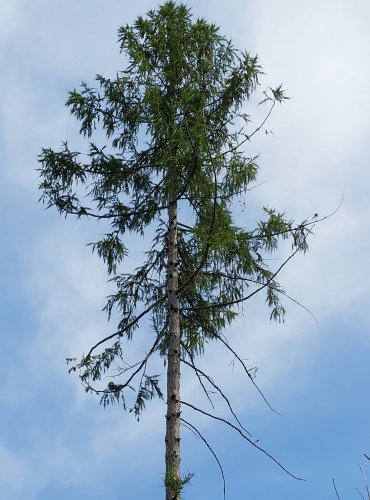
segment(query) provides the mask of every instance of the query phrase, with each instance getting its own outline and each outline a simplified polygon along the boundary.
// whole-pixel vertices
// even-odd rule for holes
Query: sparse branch
[[[126,381],[125,383],[121,384],[114,384],[116,388],[115,390],[97,390],[90,388],[93,392],[97,393],[114,393],[118,390],[121,392],[123,389],[129,386],[134,377],[144,369],[145,373],[145,368],[149,359],[156,350],[160,341],[161,337],[157,337],[150,350],[147,355],[143,358],[141,362],[136,363],[134,366],[139,366],[131,375]],[[109,383],[108,386],[109,388]]]
[[[267,399],[264,394],[254,380],[244,362],[237,353],[221,335],[217,335],[217,339],[221,341],[225,346],[234,356],[239,362],[245,372],[252,383],[259,393],[262,398],[270,409],[275,413],[280,416],[280,415],[271,405]]]
[[[334,477],[332,480],[334,489],[338,500],[342,500],[341,499],[338,492],[335,482]]]
[[[234,411],[229,400],[222,390],[216,384],[212,378],[200,369],[195,365],[193,357],[183,344],[183,347],[186,351],[192,363],[190,363],[183,359],[182,362],[193,369],[197,375],[199,379],[203,376],[211,385],[215,390],[219,393],[226,403],[231,413],[240,427],[242,429],[251,437],[252,437],[251,433],[243,426]],[[215,409],[213,403],[212,405],[213,409]]]
[[[256,133],[260,131],[269,118],[276,104],[276,100],[273,100],[273,102],[268,112],[262,122],[249,134],[244,134],[245,138],[233,147],[228,149],[229,150],[222,152],[223,156],[225,156],[230,153],[234,152],[237,150],[252,138]]]
[[[225,195],[218,194],[217,199],[218,200],[228,200],[236,196],[244,194],[257,188],[268,182],[269,179],[260,183],[256,184],[249,188],[244,188],[234,192],[227,194],[223,194]],[[210,200],[214,198],[210,196],[209,196],[195,196],[191,198],[194,200]],[[186,197],[181,197],[180,200],[188,200],[188,198]]]
[[[214,457],[219,467],[223,482],[223,496],[224,500],[226,499],[226,481],[222,465],[217,455],[204,437],[196,427],[181,417],[180,419],[183,424],[197,436],[200,438],[207,447]]]
[[[356,486],[356,490],[357,492],[363,500],[366,500],[362,493],[361,493],[357,487]]]
[[[367,499],[370,500],[370,493],[368,484],[367,479],[364,473],[363,469],[361,465],[359,465],[359,466],[361,473],[366,489],[367,495]]]
[[[91,348],[85,358],[85,360],[89,358],[94,350],[99,346],[117,336],[123,336],[123,334],[133,326],[142,318],[155,307],[163,301],[166,297],[161,297],[156,301],[149,306],[123,328],[106,337],[102,339],[93,346]]]
[[[209,393],[203,383],[202,379],[200,375],[200,371],[196,368],[192,359],[191,357],[191,363],[182,358],[181,357],[181,362],[186,365],[193,369],[194,373],[195,373],[202,388],[204,392],[212,407],[212,409],[215,409],[213,402],[209,395]],[[182,347],[184,348],[183,344]]]
[[[279,466],[279,467],[291,477],[300,481],[304,481],[304,479],[294,475],[290,472],[276,459],[268,452],[264,449],[251,440],[242,430],[227,420],[217,416],[211,414],[191,404],[184,401],[180,401],[182,405],[187,406],[193,409],[193,410],[211,418],[222,422],[233,429],[242,436],[241,437],[251,444],[255,448],[257,449]]]

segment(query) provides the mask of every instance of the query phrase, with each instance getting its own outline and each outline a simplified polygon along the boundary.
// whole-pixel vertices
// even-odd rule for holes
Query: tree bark
[[[168,328],[169,342],[167,360],[167,400],[166,433],[165,441],[166,447],[166,475],[165,479],[166,491],[166,500],[180,500],[181,494],[180,453],[180,415],[181,411],[180,398],[180,342],[181,338],[179,314],[179,300],[177,292],[178,286],[178,240],[177,217],[177,201],[172,200],[169,205],[168,213],[169,219],[168,242],[168,268],[167,283],[168,305]]]

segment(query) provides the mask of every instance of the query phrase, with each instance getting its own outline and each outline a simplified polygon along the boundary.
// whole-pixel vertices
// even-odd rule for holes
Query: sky
[[[247,303],[244,320],[226,332],[231,344],[251,366],[258,366],[257,382],[279,414],[271,412],[222,348],[213,344],[201,364],[221,383],[246,427],[265,449],[303,482],[294,479],[220,423],[186,413],[208,439],[222,463],[227,481],[227,499],[335,499],[332,477],[343,500],[359,497],[356,488],[365,491],[359,464],[370,479],[370,464],[362,454],[370,454],[370,325],[368,264],[370,249],[369,155],[370,105],[370,3],[366,0],[284,0],[206,0],[187,2],[195,17],[202,16],[218,25],[236,46],[259,56],[264,72],[259,92],[282,83],[291,100],[276,108],[264,131],[248,146],[250,154],[260,154],[260,186],[247,194],[245,209],[237,218],[248,224],[257,207],[272,206],[298,220],[337,212],[314,229],[308,254],[295,258],[280,276],[287,293],[309,309],[317,319],[289,299],[285,304],[287,312],[285,324],[272,324],[262,298]],[[164,403],[152,402],[138,423],[119,407],[102,408],[95,397],[85,394],[76,376],[68,374],[65,357],[81,355],[96,340],[113,330],[101,310],[110,289],[103,265],[85,245],[101,234],[100,226],[64,218],[39,204],[37,159],[42,147],[58,148],[63,139],[82,146],[77,124],[64,106],[67,93],[84,80],[92,83],[96,72],[112,77],[124,64],[117,45],[117,28],[160,4],[156,1],[38,0],[2,0],[0,7],[0,235],[0,324],[2,343],[0,354],[0,491],[4,500],[117,499],[163,499]],[[184,493],[184,500],[222,499],[222,481],[214,459],[202,442],[183,428],[183,471],[196,474]],[[184,395],[190,397],[199,389],[189,372],[183,371]],[[145,241],[134,241],[134,254],[145,248]],[[261,113],[251,104],[250,114]]]

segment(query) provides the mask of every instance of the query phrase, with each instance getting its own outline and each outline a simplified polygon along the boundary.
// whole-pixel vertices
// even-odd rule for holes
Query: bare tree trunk
[[[168,243],[168,273],[167,282],[168,304],[168,318],[169,338],[167,374],[167,404],[166,427],[166,476],[165,480],[166,490],[166,500],[180,500],[181,495],[180,488],[181,484],[180,465],[180,414],[181,410],[180,401],[180,339],[181,341],[179,314],[179,301],[177,293],[178,285],[178,241],[177,218],[177,201],[171,201],[168,210],[169,220]]]

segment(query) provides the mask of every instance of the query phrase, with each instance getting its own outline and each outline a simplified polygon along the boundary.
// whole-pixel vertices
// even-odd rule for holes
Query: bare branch
[[[366,487],[367,495],[368,500],[370,500],[370,495],[367,479],[364,473],[363,469],[361,465],[359,465],[360,470]]]
[[[363,500],[366,500],[362,493],[360,492],[358,488],[356,488],[357,493],[358,493]]]
[[[217,455],[204,437],[196,427],[181,417],[180,419],[186,427],[190,430],[201,439],[210,451],[214,457],[219,467],[222,476],[223,482],[223,494],[224,500],[226,499],[226,481],[224,473],[223,468],[220,461],[217,456]]]
[[[192,359],[192,363],[187,362],[185,359],[181,358],[181,362],[186,365],[193,369],[205,394],[210,403],[212,407],[212,409],[215,409],[213,402],[209,395],[209,393],[204,385],[202,380],[200,376],[200,370],[197,370],[197,369],[194,364],[193,360]]]
[[[225,419],[216,416],[204,411],[197,407],[187,402],[181,401],[181,404],[189,407],[198,412],[211,418],[222,422],[236,431],[247,441],[255,448],[260,451],[269,458],[275,463],[290,476],[295,479],[302,481],[304,481],[304,479],[296,476],[291,473],[276,459],[269,453],[254,442],[247,436],[238,427],[234,425],[230,422]]]
[[[252,435],[241,423],[234,411],[229,400],[222,390],[216,385],[212,378],[200,369],[195,366],[193,358],[188,350],[186,350],[188,355],[191,360],[191,364],[186,361],[187,360],[182,360],[184,364],[185,364],[193,368],[199,379],[201,374],[217,391],[225,401],[227,404],[231,413],[240,427],[252,438]],[[212,403],[213,410],[215,408]]]
[[[232,349],[228,342],[220,335],[216,336],[235,357],[238,360],[242,367],[254,386],[257,390],[262,398],[270,409],[275,413],[280,416],[281,416],[271,405],[263,393],[254,380],[252,376],[246,366],[244,362],[236,352],[236,351]]]
[[[338,492],[336,486],[334,478],[332,480],[333,484],[336,494],[338,500],[341,500]]]

